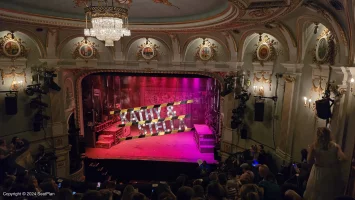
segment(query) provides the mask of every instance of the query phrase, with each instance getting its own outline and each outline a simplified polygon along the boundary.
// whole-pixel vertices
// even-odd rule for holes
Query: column
[[[295,123],[291,122],[294,122],[297,116],[298,103],[300,87],[300,81],[301,71],[303,67],[303,64],[291,63],[283,63],[282,65],[286,68],[286,72],[283,76],[285,87],[285,92],[283,95],[282,109],[281,113],[281,117],[280,137],[278,141],[276,151],[276,155],[284,162],[289,163],[292,159],[292,154],[294,134],[294,129]]]
[[[54,82],[58,84],[62,89],[59,91],[53,90],[51,89],[47,96],[49,96],[50,106],[47,110],[51,118],[50,121],[50,127],[47,128],[49,133],[52,132],[52,139],[51,143],[55,153],[57,157],[54,168],[56,176],[61,177],[68,177],[70,172],[70,167],[69,152],[71,147],[68,143],[68,133],[65,115],[65,99],[64,95],[65,91],[63,76],[64,77],[63,71],[57,64],[59,59],[56,57],[55,50],[58,34],[58,30],[52,29],[54,30],[49,30],[47,37],[47,59],[40,59],[41,62],[47,62],[47,69],[55,69],[55,74],[58,76],[54,78]],[[51,135],[47,135],[48,139]]]
[[[172,63],[174,67],[180,66],[181,60],[181,51],[179,38],[174,34],[170,34],[170,36],[172,44],[173,57],[172,58]]]

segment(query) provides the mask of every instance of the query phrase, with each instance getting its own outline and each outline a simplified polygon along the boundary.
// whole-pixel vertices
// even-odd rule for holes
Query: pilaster
[[[297,117],[298,104],[296,103],[299,98],[300,86],[300,77],[303,66],[302,64],[294,63],[295,64],[289,63],[280,64],[286,68],[287,72],[283,75],[285,91],[283,95],[282,109],[281,114],[281,118],[280,138],[277,145],[276,155],[280,158],[285,162],[288,163],[292,160],[293,144],[295,128],[295,123],[293,123]]]

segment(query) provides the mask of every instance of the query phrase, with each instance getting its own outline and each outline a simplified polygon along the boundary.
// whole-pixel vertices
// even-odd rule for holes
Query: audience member
[[[146,200],[147,199],[145,195],[143,194],[138,192],[134,192],[131,196],[131,200]]]
[[[113,198],[113,194],[110,190],[106,189],[102,189],[104,190],[100,190],[101,196],[102,196],[102,200],[112,200]]]
[[[194,195],[194,190],[190,187],[184,186],[180,188],[179,189],[176,196],[177,198],[177,200],[191,200]]]
[[[225,190],[223,188],[219,183],[215,182],[216,183],[210,183],[212,184],[208,185],[207,190],[207,199],[210,200],[220,200],[225,198],[226,196]]]
[[[335,200],[355,200],[355,199],[349,196],[339,196],[334,199]]]
[[[258,186],[254,184],[246,184],[241,187],[240,196],[240,200],[261,200],[263,196],[262,193],[262,192]]]
[[[61,188],[59,191],[58,195],[58,199],[61,200],[72,200],[73,197],[72,190],[71,190],[67,188]]]
[[[287,190],[284,195],[284,199],[287,200],[302,200],[302,197],[299,195],[293,190]]]
[[[227,185],[227,178],[226,174],[222,173],[220,174],[219,174],[218,178],[219,182],[222,186],[224,189],[226,193],[226,198],[229,199],[234,200],[236,198],[237,194],[237,188],[232,186]]]
[[[202,161],[204,162],[199,166],[200,172],[201,177],[208,176],[208,175],[210,172],[210,168],[206,161]]]
[[[340,161],[345,160],[345,156],[341,149],[339,145],[332,141],[331,136],[331,132],[328,128],[324,127],[318,127],[317,130],[317,138],[314,144],[309,147],[308,159],[308,163],[315,165],[313,165],[304,195],[304,198],[308,200],[333,200],[337,196],[341,194],[343,189],[341,173],[339,175]]]
[[[218,182],[218,173],[216,172],[212,172],[211,174],[210,172],[209,179],[210,183],[214,183]]]
[[[268,172],[266,176],[259,184],[259,187],[263,193],[263,200],[281,200],[282,195],[281,194],[281,190],[278,184],[277,184],[275,176],[272,173]]]
[[[115,200],[120,198],[121,192],[117,190],[116,189],[116,183],[113,181],[107,181],[106,185],[106,189],[112,193],[112,199]]]
[[[40,187],[39,186],[38,181],[35,176],[33,176],[33,175],[29,177],[28,182],[28,187],[29,191],[34,192],[40,192],[42,191]],[[71,187],[66,187],[69,188]]]
[[[204,189],[201,185],[195,185],[194,187],[193,185],[194,195],[193,197],[196,198],[200,197],[201,198],[205,198],[205,194]]]
[[[127,185],[124,190],[122,196],[122,200],[131,200],[131,196],[135,191],[134,187],[131,185]]]
[[[249,164],[247,163],[245,163],[240,166],[242,170],[243,174],[246,174],[251,177],[250,178],[253,182],[255,177],[255,176],[253,172],[252,173],[251,168]]]

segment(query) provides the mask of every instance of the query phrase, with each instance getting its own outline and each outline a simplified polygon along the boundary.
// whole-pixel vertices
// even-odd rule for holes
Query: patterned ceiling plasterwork
[[[283,16],[293,11],[301,5],[302,0],[290,0],[289,5],[285,7],[285,6],[276,5],[265,7],[249,8],[239,0],[229,0],[230,6],[223,12],[215,16],[197,21],[187,22],[171,23],[169,24],[165,23],[145,24],[147,25],[139,24],[131,24],[130,29],[133,31],[158,32],[164,31],[178,33],[183,33],[188,32],[192,33],[199,32],[215,31],[232,30],[238,28],[243,28],[274,21]],[[85,23],[83,21],[63,19],[58,19],[45,17],[33,16],[24,14],[4,11],[0,14],[0,18],[10,20],[26,21],[26,22],[38,24],[45,24],[55,26],[62,26],[80,28],[85,27]],[[156,3],[161,3],[170,6],[169,1],[157,0],[152,0]]]
[[[78,7],[88,6],[90,4],[91,0],[73,0],[75,6]],[[174,5],[168,0],[152,0],[152,2],[157,3],[163,4],[168,6],[172,6],[178,8],[178,7]],[[133,0],[114,0],[116,3],[129,5],[132,4]]]

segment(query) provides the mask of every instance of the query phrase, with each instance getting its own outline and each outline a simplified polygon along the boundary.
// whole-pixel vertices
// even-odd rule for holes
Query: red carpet
[[[196,163],[198,159],[205,160],[209,163],[216,163],[213,153],[200,153],[194,140],[193,136],[193,132],[183,132],[185,133],[180,133],[169,135],[153,137],[124,141],[113,147],[109,149],[95,148],[87,148],[86,153],[87,157],[94,159],[112,159],[135,160],[149,160],[158,161],[181,162],[187,162]]]

